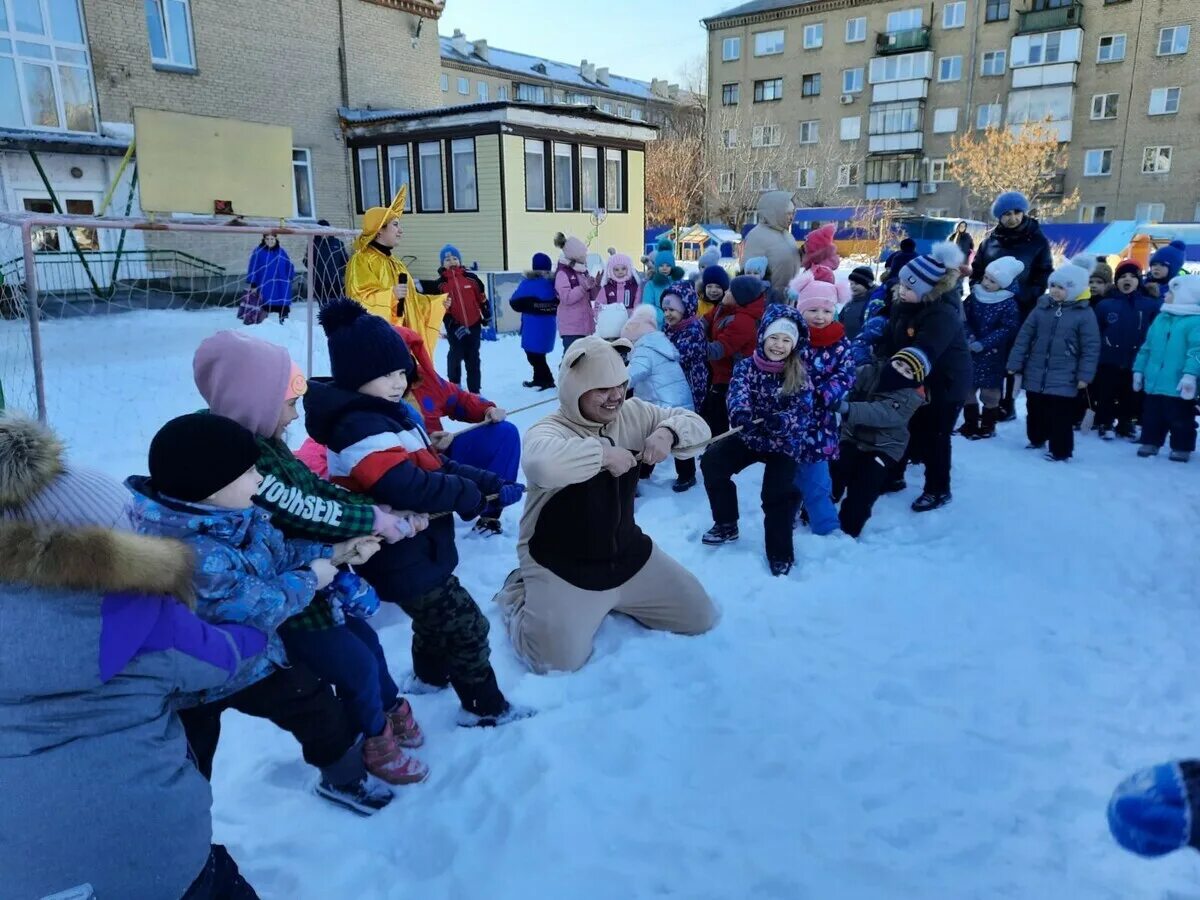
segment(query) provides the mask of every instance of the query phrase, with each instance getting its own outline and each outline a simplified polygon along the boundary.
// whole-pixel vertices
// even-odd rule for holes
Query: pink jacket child
[[[600,291],[600,284],[587,270],[587,248],[583,241],[575,237],[568,238],[560,232],[554,237],[554,244],[563,251],[555,275],[555,291],[559,301],[557,316],[558,331],[562,339],[564,352],[576,339],[593,334],[595,326],[593,304]]]
[[[602,283],[602,293],[598,301],[598,305],[621,303],[629,313],[641,303],[641,286],[637,279],[631,258],[610,248]]]

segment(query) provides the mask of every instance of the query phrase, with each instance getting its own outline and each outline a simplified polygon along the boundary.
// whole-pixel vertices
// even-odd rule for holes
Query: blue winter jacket
[[[871,294],[864,312],[863,324],[851,341],[851,356],[856,367],[864,365],[873,358],[875,346],[882,337],[888,323],[889,309],[886,295],[891,289],[891,283],[875,289]]]
[[[258,289],[259,294],[266,305],[273,307],[288,307],[292,301],[292,285],[295,269],[286,251],[279,245],[274,251],[260,245],[252,252],[247,269],[247,282]]]
[[[1131,294],[1124,294],[1114,286],[1094,307],[1101,336],[1101,347],[1100,364],[1117,367],[1124,370],[1131,370],[1138,351],[1145,340],[1150,327],[1163,305],[1163,301],[1153,297],[1140,287]]]
[[[838,458],[840,443],[840,433],[837,410],[840,404],[853,386],[856,368],[851,350],[851,343],[844,335],[830,345],[819,348],[812,344],[810,339],[802,354],[813,390],[813,409],[809,421],[801,462],[816,463]],[[826,328],[844,330],[840,323],[834,322]]]
[[[317,576],[307,567],[313,560],[332,557],[332,546],[306,540],[288,539],[270,523],[269,515],[262,509],[228,510],[182,502],[157,494],[147,477],[134,476],[125,483],[133,493],[132,518],[138,533],[177,539],[190,546],[196,557],[196,614],[211,623],[239,623],[253,626],[269,636],[265,653],[228,682],[201,695],[200,702],[210,702],[229,695],[266,677],[275,667],[287,665],[287,656],[276,629],[287,619],[308,607],[317,592]]]
[[[964,314],[967,343],[983,345],[980,351],[971,350],[974,369],[973,386],[977,389],[997,389],[1003,386],[1007,353],[1020,327],[1019,306],[1012,291],[1001,291],[992,296],[984,291],[981,284],[977,284],[964,302]]]
[[[698,307],[698,297],[694,288],[684,281],[673,286],[671,292],[680,297],[684,306],[684,319],[676,326],[665,326],[666,336],[679,352],[680,364],[690,387],[694,410],[700,411],[709,387],[710,375],[707,358],[708,342],[704,321],[697,317]]]
[[[520,329],[522,350],[527,352],[545,354],[553,351],[557,330],[556,314],[559,302],[554,286],[554,272],[527,271],[524,278],[514,291],[509,303],[510,307],[521,315],[521,325]]]
[[[640,337],[629,356],[628,363],[629,384],[638,398],[659,407],[678,408],[696,411],[691,388],[682,368],[679,352],[663,332],[653,332]]]

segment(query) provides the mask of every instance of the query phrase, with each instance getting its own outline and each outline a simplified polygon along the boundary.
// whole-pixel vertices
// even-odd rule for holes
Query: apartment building
[[[1200,3],[1189,0],[931,0],[752,0],[704,21],[709,37],[709,110],[748,104],[747,120],[782,123],[782,140],[809,141],[831,135],[861,163],[843,168],[852,194],[865,198],[905,201],[918,214],[986,217],[987,213],[958,187],[946,162],[952,136],[973,129],[1048,119],[1069,150],[1069,165],[1055,177],[1050,196],[1079,189],[1081,204],[1062,218],[1086,222],[1133,218],[1150,221],[1200,221],[1200,46]],[[805,174],[773,173],[779,187],[797,187],[797,204],[805,205]]]

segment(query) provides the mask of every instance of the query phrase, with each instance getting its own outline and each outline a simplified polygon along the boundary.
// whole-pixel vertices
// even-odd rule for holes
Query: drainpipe
[[[965,130],[969,130],[971,126],[971,114],[974,110],[974,92],[976,79],[978,75],[979,63],[977,56],[978,36],[982,24],[981,19],[985,3],[980,2],[973,4],[975,12],[972,28],[970,52],[971,70],[967,84],[966,113]],[[967,192],[959,185],[958,217],[964,220],[967,216]],[[1008,48],[1006,46],[1006,69],[1007,65]]]

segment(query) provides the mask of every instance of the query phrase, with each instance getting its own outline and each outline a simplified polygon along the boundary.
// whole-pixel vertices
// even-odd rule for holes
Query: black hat
[[[256,439],[250,431],[231,419],[210,413],[194,413],[172,419],[161,428],[152,440],[149,451],[150,482],[155,491],[168,497],[192,503],[204,500],[235,481],[257,463],[260,453]]]
[[[362,305],[352,300],[343,298],[330,303],[319,313],[319,320],[327,336],[333,381],[337,387],[352,391],[375,379],[396,371],[404,371],[411,383],[415,370],[413,359],[403,339],[393,326],[383,318],[369,313]]]
[[[757,276],[749,275],[740,275],[731,280],[730,291],[737,305],[744,307],[766,294],[770,286]]]
[[[916,249],[916,245],[915,240],[909,237],[905,237],[900,243],[900,248],[901,252],[911,253],[915,253]]]
[[[874,273],[870,267],[865,266],[861,266],[854,269],[849,276],[849,281],[868,289],[873,288],[875,284]]]

